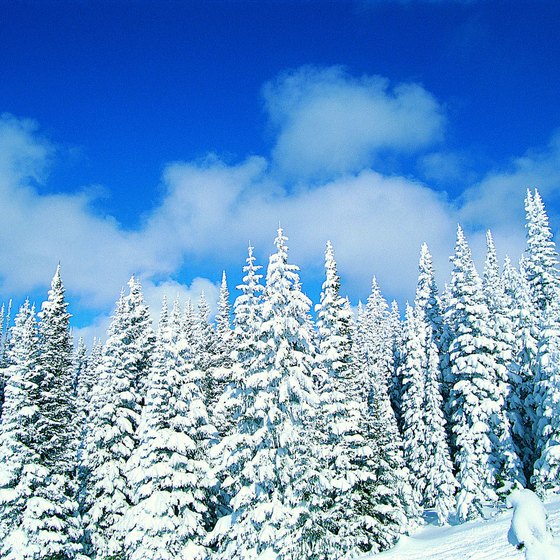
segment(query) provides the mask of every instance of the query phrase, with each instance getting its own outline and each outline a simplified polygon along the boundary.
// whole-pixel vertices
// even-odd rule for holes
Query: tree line
[[[81,339],[74,349],[64,288],[59,266],[40,312],[27,300],[12,321],[0,313],[7,335],[2,340],[0,394],[0,558],[12,560],[43,559],[155,560],[350,559],[384,550],[422,523],[424,511],[432,511],[440,523],[478,518],[517,485],[531,487],[543,496],[560,490],[560,286],[557,253],[540,193],[528,191],[525,202],[527,247],[517,267],[507,258],[500,267],[491,233],[487,233],[487,254],[482,276],[477,271],[463,230],[458,228],[450,283],[439,293],[428,246],[422,245],[415,299],[401,314],[395,302],[389,307],[374,277],[368,300],[353,313],[348,299],[342,296],[332,243],[326,243],[325,278],[313,320],[310,301],[302,290],[297,266],[288,260],[287,239],[280,228],[265,272],[257,265],[250,246],[233,310],[224,273],[215,322],[203,294],[198,303],[163,300],[159,323],[154,331],[139,279],[133,277],[117,301],[105,342],[95,341],[89,351]]]

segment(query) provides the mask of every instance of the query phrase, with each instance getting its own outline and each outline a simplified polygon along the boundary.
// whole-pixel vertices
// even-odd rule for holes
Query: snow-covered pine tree
[[[368,441],[361,430],[364,417],[367,413],[365,401],[360,399],[352,342],[353,320],[348,300],[340,296],[340,284],[332,245],[329,241],[326,248],[325,261],[326,278],[323,284],[320,302],[317,306],[318,359],[325,376],[321,387],[320,408],[317,419],[321,440],[320,466],[321,476],[329,482],[323,493],[315,495],[315,505],[307,522],[315,527],[317,539],[305,556],[312,558],[331,558],[350,559],[366,552],[378,550],[382,543],[375,539],[371,529],[370,516],[377,513],[377,506],[372,503],[375,499],[375,475],[376,461]]]
[[[73,360],[73,377],[72,384],[74,392],[77,394],[77,390],[80,378],[83,374],[87,367],[88,355],[88,350],[83,337],[79,337],[78,342],[74,351]]]
[[[192,369],[182,360],[178,306],[170,320],[165,300],[162,309],[154,357],[147,383],[146,404],[143,409],[139,429],[139,445],[132,453],[127,465],[128,477],[131,485],[133,506],[126,511],[119,525],[125,545],[126,558],[130,560],[174,560],[180,558],[199,560],[208,558],[208,550],[203,544],[207,526],[210,499],[208,488],[215,483],[208,478],[209,466],[205,458],[205,452],[214,430],[208,423],[208,417],[199,384],[192,377]]]
[[[204,387],[207,406],[211,411],[217,402],[220,395],[220,389],[215,378],[215,370],[217,362],[218,336],[213,326],[210,321],[210,308],[203,291],[200,296],[194,325],[195,345],[193,356],[193,362],[195,369],[197,369],[204,380]]]
[[[234,305],[234,328],[232,332],[232,360],[229,380],[214,409],[214,417],[217,424],[227,426],[223,433],[231,434],[235,427],[239,414],[244,405],[244,393],[245,371],[250,368],[252,363],[258,355],[257,348],[261,330],[261,308],[263,287],[260,283],[262,275],[258,273],[261,267],[256,265],[253,253],[253,247],[249,244],[246,264],[243,269],[244,274],[243,281],[237,288],[241,293],[236,299]]]
[[[222,277],[218,302],[218,307],[215,321],[216,325],[217,341],[217,352],[220,356],[220,361],[229,361],[232,348],[232,331],[230,322],[231,306],[229,302],[229,292],[227,284],[226,272],[224,270]]]
[[[393,300],[391,305],[391,309],[389,319],[389,335],[391,339],[391,353],[392,357],[391,376],[389,384],[389,392],[391,404],[394,411],[399,429],[402,434],[401,410],[402,392],[402,380],[400,376],[404,356],[403,353],[404,329],[401,319],[399,307],[397,301]]]
[[[506,258],[502,275],[506,299],[506,304],[511,313],[514,331],[514,341],[513,356],[509,373],[511,388],[507,409],[509,413],[513,436],[517,446],[522,463],[526,480],[529,481],[532,474],[535,460],[535,448],[533,427],[535,423],[536,413],[533,401],[533,389],[538,363],[537,357],[538,351],[539,328],[531,299],[530,288],[526,277],[513,267],[510,260]]]
[[[404,462],[402,450],[402,442],[390,401],[386,378],[377,371],[368,361],[367,349],[360,343],[354,343],[354,350],[357,373],[357,394],[362,407],[362,412],[359,430],[367,442],[359,465],[373,474],[373,489],[367,478],[359,484],[361,496],[367,506],[370,542],[375,543],[372,552],[382,551],[394,545],[399,537],[417,524],[420,514],[419,508],[413,498],[413,492],[410,482],[410,474]],[[355,340],[361,340],[361,336],[356,336],[365,327],[364,323],[357,325]]]
[[[423,503],[425,507],[433,508],[437,514],[439,523],[445,523],[455,508],[456,504],[454,496],[456,485],[447,437],[440,380],[440,356],[429,325],[426,325],[425,340],[425,372],[424,403],[423,408],[425,431],[424,445],[426,461],[422,468],[424,478]]]
[[[16,316],[14,325],[11,329],[10,347],[8,351],[9,367],[5,395],[5,411],[3,420],[0,424],[0,557],[7,560],[29,560],[38,558],[41,551],[35,540],[34,513],[28,510],[29,502],[36,494],[48,472],[42,463],[39,451],[38,433],[36,427],[40,415],[39,402],[42,373],[39,361],[39,343],[34,309],[27,299]]]
[[[376,278],[373,276],[371,292],[361,315],[360,328],[362,340],[361,345],[372,371],[377,371],[379,375],[382,375],[387,385],[392,374],[392,355],[391,338],[387,336],[390,328],[390,317],[387,303],[382,294]]]
[[[88,422],[90,413],[92,412],[90,404],[95,387],[97,383],[97,377],[100,365],[102,361],[103,347],[102,341],[94,337],[91,350],[85,360],[85,366],[81,368],[80,374],[77,379],[77,386],[76,390],[78,415],[82,442],[83,442],[85,430]]]
[[[426,340],[426,327],[422,315],[418,319],[413,309],[408,303],[406,307],[403,353],[404,357],[400,375],[402,382],[402,399],[401,404],[402,426],[403,454],[406,464],[410,472],[414,501],[419,504],[423,504],[424,489],[426,482],[426,475],[424,468],[427,462],[427,451],[425,446],[426,430],[424,411],[425,391]]]
[[[485,303],[481,280],[475,268],[469,247],[462,230],[458,225],[455,253],[451,259],[453,266],[448,318],[452,334],[450,349],[450,368],[454,382],[450,396],[451,425],[454,438],[455,462],[458,486],[457,505],[457,514],[460,520],[470,519],[481,515],[484,503],[488,500],[495,500],[496,496],[493,489],[495,482],[492,460],[492,418],[500,412],[496,386],[494,350],[494,333],[490,327],[488,309]]]
[[[235,300],[234,309],[234,341],[236,362],[242,366],[249,366],[258,354],[257,347],[262,325],[262,311],[261,307],[263,295],[263,287],[260,282],[263,276],[258,272],[262,267],[255,264],[254,249],[249,243],[248,250],[248,255],[243,271],[245,275],[241,284],[236,288],[242,292]]]
[[[68,304],[65,299],[65,291],[58,266],[52,281],[47,301],[43,303],[39,318],[39,342],[41,377],[38,405],[39,413],[35,428],[37,432],[37,449],[47,473],[36,495],[28,504],[28,509],[34,517],[35,530],[34,539],[41,552],[40,558],[50,559],[61,558],[74,558],[81,549],[81,525],[78,515],[77,492],[77,456],[79,436],[76,424],[76,399],[73,387],[73,347],[69,326],[70,315],[67,311]]]
[[[537,422],[534,429],[535,437],[535,453],[536,459],[531,483],[541,496],[546,496],[560,491],[560,417],[558,410],[560,399],[560,301],[556,300],[546,305],[542,318],[542,328],[538,351],[538,367],[533,396]]]
[[[225,271],[224,270],[222,277],[216,317],[215,321],[216,327],[216,335],[212,374],[215,396],[212,409],[212,420],[220,434],[224,434],[231,429],[232,419],[228,416],[218,414],[217,406],[231,380],[233,363],[232,358],[232,352],[234,348],[234,344],[233,333],[230,322],[231,306],[229,302],[229,293]]]
[[[307,421],[313,420],[313,407],[316,400],[312,384],[315,352],[308,314],[310,303],[306,296],[301,292],[297,266],[288,263],[287,239],[279,228],[275,243],[277,251],[270,258],[256,355],[246,366],[243,384],[237,397],[241,402],[235,432],[224,438],[219,447],[222,467],[229,474],[223,485],[230,492],[232,513],[220,520],[213,534],[218,546],[217,559],[232,560],[262,557],[282,559],[301,559],[300,547],[310,544],[304,538],[295,538],[295,531],[306,517],[308,509],[301,493],[307,488],[301,477],[309,477],[313,470],[308,451],[314,447],[314,442],[306,436]]]
[[[493,448],[491,462],[495,471],[496,482],[498,491],[503,494],[508,492],[517,481],[525,486],[526,482],[519,451],[513,439],[510,418],[507,407],[511,400],[510,395],[511,391],[510,376],[515,341],[514,332],[514,322],[502,279],[500,274],[496,251],[491,232],[487,231],[486,237],[487,243],[487,252],[484,270],[483,285],[484,299],[489,311],[489,323],[494,335],[494,343],[493,352],[495,364],[496,396],[498,400],[498,412],[492,419]]]
[[[117,557],[123,553],[122,535],[115,532],[116,525],[131,505],[130,489],[126,474],[126,464],[138,442],[138,426],[143,402],[146,378],[151,366],[154,339],[147,306],[144,302],[141,287],[133,276],[129,282],[129,293],[119,298],[108,333],[100,365],[97,370],[97,383],[90,403],[91,411],[87,436],[82,467],[87,474],[84,503],[82,507],[90,552],[98,559]]]
[[[181,325],[182,337],[185,348],[184,351],[187,352],[192,359],[196,352],[196,314],[192,302],[189,298],[185,303],[182,321]]]
[[[527,247],[523,264],[523,271],[529,283],[533,303],[537,317],[544,316],[547,307],[557,298],[560,287],[560,279],[558,265],[558,256],[549,223],[548,217],[542,200],[536,188],[533,196],[528,189],[525,203],[526,215]]]
[[[449,330],[444,320],[443,306],[440,300],[436,283],[432,257],[426,243],[421,246],[421,252],[418,267],[419,271],[414,306],[417,314],[422,314],[427,325],[430,329],[438,352],[440,368],[439,380],[441,384],[442,395],[445,403],[448,399],[452,382],[450,378],[448,349],[449,345]]]

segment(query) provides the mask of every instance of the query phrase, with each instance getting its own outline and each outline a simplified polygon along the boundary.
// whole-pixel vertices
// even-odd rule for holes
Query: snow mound
[[[560,540],[553,538],[551,543],[533,545],[531,549],[519,550],[508,541],[508,534],[513,515],[512,510],[507,510],[490,519],[473,521],[459,525],[438,527],[431,525],[422,528],[411,536],[402,538],[396,547],[377,555],[366,555],[360,560],[560,560],[559,551]],[[560,535],[560,496],[555,501],[548,503],[544,506],[548,516],[548,523],[553,535]]]
[[[551,542],[552,537],[547,528],[547,515],[543,504],[536,494],[530,490],[526,489],[516,489],[507,497],[507,505],[514,508],[510,528],[508,532],[508,540],[511,545],[518,547],[525,546],[528,548],[536,543],[546,544]]]

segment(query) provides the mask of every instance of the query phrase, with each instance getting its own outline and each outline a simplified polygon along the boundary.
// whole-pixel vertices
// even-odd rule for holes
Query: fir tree
[[[513,355],[509,373],[511,389],[507,409],[510,415],[510,421],[512,428],[512,434],[516,443],[523,466],[525,478],[528,482],[532,474],[535,460],[535,447],[533,426],[535,426],[536,412],[533,400],[533,388],[538,362],[537,358],[538,350],[539,329],[531,299],[529,285],[524,274],[522,274],[513,267],[510,261],[506,258],[503,274],[504,287],[507,307],[511,312],[511,318],[513,323],[514,337]]]
[[[401,439],[390,402],[386,379],[368,361],[367,349],[357,343],[354,351],[357,370],[357,393],[362,406],[362,413],[359,428],[366,442],[361,462],[362,467],[373,474],[373,485],[366,479],[359,483],[365,506],[363,512],[367,512],[368,530],[370,534],[370,542],[376,543],[372,548],[373,552],[381,551],[393,546],[399,537],[415,526],[418,521],[420,513],[418,505],[414,500],[412,488],[410,484],[410,474],[404,462]],[[362,328],[358,325],[357,332]]]
[[[43,303],[39,322],[39,340],[41,377],[39,403],[40,412],[36,426],[38,437],[38,451],[43,465],[48,473],[37,493],[35,501],[29,503],[28,507],[36,517],[36,541],[41,550],[41,557],[50,559],[73,558],[80,550],[81,528],[77,513],[77,457],[79,434],[76,428],[76,402],[73,387],[73,347],[69,327],[70,315],[67,311],[67,304],[59,266],[53,278],[47,301]]]
[[[443,306],[440,300],[436,283],[432,257],[425,242],[421,248],[419,263],[419,274],[417,284],[414,306],[417,313],[423,315],[424,320],[429,328],[439,356],[439,381],[441,385],[444,402],[448,401],[452,381],[450,377],[448,352],[449,346],[449,330],[444,320]]]
[[[546,309],[558,296],[559,285],[558,258],[545,208],[539,193],[535,190],[534,197],[529,190],[525,201],[526,216],[527,246],[523,270],[529,284],[533,303],[536,313],[539,318],[544,315]]]
[[[443,411],[443,398],[441,393],[440,374],[440,359],[438,350],[428,324],[425,333],[427,350],[425,354],[425,371],[426,371],[423,409],[425,430],[424,446],[426,462],[422,469],[425,477],[423,493],[423,505],[434,509],[440,523],[445,523],[456,506],[454,495],[456,486],[447,438],[445,417]]]
[[[202,543],[205,535],[210,500],[208,489],[214,482],[208,478],[209,467],[203,455],[213,431],[210,427],[200,388],[181,355],[180,328],[177,305],[171,321],[168,316],[167,303],[164,302],[162,310],[154,358],[148,379],[146,405],[143,409],[139,430],[139,445],[133,452],[127,464],[128,478],[131,484],[133,506],[127,510],[120,524],[126,551],[126,558],[133,560],[171,560],[177,558],[204,559],[208,557],[208,551]]]
[[[233,333],[230,322],[231,307],[229,301],[229,291],[227,285],[226,275],[224,270],[222,277],[220,292],[218,303],[218,310],[216,316],[216,341],[213,360],[214,362],[212,370],[214,399],[213,400],[213,411],[212,420],[221,434],[224,434],[231,429],[231,417],[219,414],[217,406],[231,380],[233,363],[232,358],[232,354],[234,347]]]
[[[129,293],[118,300],[97,374],[97,383],[90,405],[95,414],[90,415],[91,421],[87,436],[83,467],[87,472],[84,510],[90,547],[97,559],[118,558],[123,552],[123,538],[114,529],[131,505],[131,492],[126,475],[126,464],[138,443],[138,428],[145,390],[146,377],[151,365],[151,355],[154,339],[147,307],[144,302],[140,283],[133,276],[129,283]]]
[[[391,341],[391,354],[392,358],[391,375],[389,385],[389,392],[391,404],[394,411],[399,429],[402,433],[402,420],[401,416],[402,396],[402,384],[401,373],[404,356],[403,352],[404,334],[404,330],[400,315],[399,307],[397,302],[393,299],[389,320],[389,334]]]
[[[488,309],[484,301],[482,283],[473,263],[470,251],[462,230],[458,227],[455,254],[452,258],[453,265],[449,319],[453,335],[450,347],[450,363],[454,384],[451,390],[450,401],[452,432],[454,437],[455,459],[458,486],[457,511],[459,519],[464,520],[480,516],[485,502],[496,498],[493,489],[495,481],[495,471],[491,463],[493,435],[491,429],[493,417],[499,413],[499,403],[496,393],[494,346],[494,334],[490,327]]]
[[[29,560],[40,557],[41,549],[36,541],[33,511],[29,507],[44,479],[48,475],[48,471],[42,463],[39,451],[39,435],[36,428],[40,413],[39,401],[42,373],[39,361],[39,342],[34,308],[26,301],[15,318],[15,323],[11,330],[10,346],[8,353],[10,363],[5,394],[5,409],[4,418],[0,426],[0,556],[8,560]]]
[[[419,504],[423,503],[424,487],[426,482],[424,468],[427,461],[425,442],[426,434],[426,429],[424,413],[425,389],[425,377],[426,349],[424,345],[426,340],[426,332],[425,325],[422,320],[419,321],[411,307],[407,305],[406,314],[404,346],[403,350],[404,358],[401,368],[402,394],[401,412],[402,416],[403,452],[404,458],[411,474],[411,480],[414,492],[414,499]]]
[[[317,416],[320,439],[320,466],[321,476],[329,481],[328,488],[320,494],[315,495],[315,504],[308,521],[315,528],[317,539],[306,552],[306,557],[321,558],[352,558],[361,553],[378,550],[382,543],[372,537],[370,516],[377,513],[377,507],[373,504],[375,485],[374,470],[376,466],[369,444],[362,431],[364,417],[367,413],[365,402],[360,399],[352,343],[352,316],[348,301],[340,296],[340,284],[332,246],[329,241],[326,248],[325,263],[326,277],[322,290],[320,302],[317,306],[318,353],[320,365],[325,375],[321,390],[320,410]]]
[[[217,402],[220,395],[220,388],[215,378],[215,368],[217,364],[218,338],[217,334],[210,322],[210,308],[206,299],[204,292],[202,292],[199,300],[197,312],[194,321],[194,334],[195,338],[194,343],[193,362],[194,366],[200,373],[204,380],[204,387],[206,398],[206,402],[209,409],[212,409]]]
[[[306,420],[312,420],[315,397],[312,385],[314,349],[308,314],[310,303],[301,291],[296,266],[288,263],[286,240],[280,228],[275,243],[277,252],[270,257],[258,344],[258,352],[245,371],[245,379],[238,399],[242,401],[234,433],[223,440],[217,450],[222,459],[222,466],[230,475],[223,484],[231,496],[232,513],[220,521],[213,534],[218,543],[217,558],[232,559],[257,558],[260,554],[282,559],[301,558],[300,549],[309,543],[304,539],[294,538],[294,531],[305,519],[307,509],[302,494],[306,489],[300,477],[304,475],[308,478],[313,471],[305,447],[309,448],[314,443],[305,437]]]
[[[539,494],[543,496],[556,493],[560,490],[560,419],[558,413],[558,408],[560,401],[560,305],[554,304],[547,305],[543,318],[543,326],[539,342],[538,357],[538,367],[534,391],[534,401],[536,405],[535,448],[536,461],[531,482]]]
[[[516,482],[525,485],[525,478],[519,452],[512,436],[511,424],[507,406],[511,401],[510,395],[511,391],[510,376],[515,341],[514,334],[514,325],[502,279],[500,275],[496,251],[491,233],[487,231],[487,253],[484,271],[483,286],[484,299],[489,311],[489,323],[494,335],[493,339],[494,345],[493,352],[495,367],[496,395],[498,411],[492,418],[493,449],[491,463],[494,469],[498,488],[502,492],[508,492]]]

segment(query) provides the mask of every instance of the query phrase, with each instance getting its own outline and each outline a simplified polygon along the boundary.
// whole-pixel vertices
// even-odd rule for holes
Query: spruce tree
[[[204,542],[210,500],[208,488],[215,482],[208,478],[209,466],[205,458],[205,449],[213,431],[209,425],[200,387],[192,376],[192,371],[181,357],[180,326],[177,306],[172,318],[168,317],[167,302],[163,303],[154,357],[147,384],[147,396],[139,427],[139,445],[134,450],[127,464],[127,475],[130,483],[133,506],[126,511],[119,525],[125,545],[126,557],[131,560],[172,560],[178,558],[201,560],[209,557]]]
[[[557,298],[560,285],[558,265],[558,257],[547,214],[539,193],[536,189],[533,196],[529,190],[525,201],[526,216],[527,246],[523,269],[531,290],[531,295],[536,314],[539,319],[544,316],[546,309]]]
[[[10,346],[7,353],[10,362],[5,393],[5,411],[3,420],[0,424],[0,556],[8,560],[24,560],[38,558],[41,550],[36,541],[33,510],[29,508],[48,472],[42,461],[39,450],[39,435],[36,428],[40,414],[39,402],[42,373],[39,360],[39,344],[35,312],[27,299],[16,316],[14,325],[11,329]]]
[[[365,506],[362,511],[367,512],[368,528],[371,543],[375,543],[371,552],[378,552],[393,546],[400,536],[416,526],[420,515],[419,507],[415,501],[410,481],[410,474],[404,462],[402,441],[390,402],[386,378],[368,360],[367,347],[358,342],[354,349],[357,372],[357,392],[362,412],[359,429],[365,440],[366,446],[361,461],[361,467],[374,475],[372,484],[367,478],[359,482]],[[363,328],[358,324],[356,334]],[[355,336],[356,341],[362,339]]]
[[[494,333],[490,326],[488,309],[484,300],[482,283],[473,263],[471,253],[460,225],[457,231],[455,254],[452,258],[453,265],[450,306],[448,311],[452,334],[450,349],[450,366],[454,383],[451,389],[450,400],[452,431],[454,437],[455,463],[458,484],[457,509],[458,519],[465,520],[482,515],[482,509],[486,501],[497,499],[494,492],[495,470],[491,462],[493,446],[492,418],[500,413],[496,387],[494,349]]]
[[[524,274],[515,269],[506,257],[503,274],[504,287],[507,307],[510,311],[513,324],[514,338],[513,356],[509,373],[511,389],[507,409],[509,413],[513,436],[522,462],[525,478],[528,482],[532,474],[535,460],[535,447],[533,426],[535,425],[536,412],[533,400],[533,389],[538,363],[538,350],[539,328],[532,304],[529,285]]]
[[[406,313],[404,342],[403,351],[404,357],[400,376],[402,380],[402,398],[401,407],[402,423],[403,455],[411,475],[411,481],[414,493],[414,499],[418,504],[422,504],[426,480],[424,469],[427,462],[427,451],[425,446],[426,434],[426,427],[424,414],[425,392],[425,378],[426,350],[425,346],[426,338],[426,328],[421,316],[419,321],[413,309],[407,304]]]
[[[439,523],[445,523],[454,511],[456,504],[454,496],[456,485],[447,437],[440,380],[440,368],[441,362],[439,354],[430,326],[426,325],[425,340],[426,349],[425,356],[425,383],[423,408],[425,431],[424,445],[426,461],[422,468],[425,478],[423,492],[423,506],[435,509]]]
[[[221,415],[218,410],[218,404],[225,392],[228,385],[231,381],[233,364],[232,357],[232,352],[234,348],[234,344],[233,333],[230,322],[231,306],[229,302],[229,293],[225,271],[222,276],[218,306],[215,323],[216,325],[216,341],[214,353],[212,373],[214,388],[213,387],[214,395],[212,411],[212,419],[220,434],[226,434],[231,428],[231,417],[225,415]]]
[[[558,405],[560,401],[560,302],[548,304],[542,318],[543,322],[538,352],[538,367],[533,396],[536,407],[535,444],[535,454],[536,458],[531,483],[541,496],[545,496],[556,493],[560,490],[560,419],[558,413]]]
[[[41,375],[39,403],[40,414],[37,421],[38,447],[42,465],[47,469],[47,475],[37,493],[36,501],[28,506],[36,517],[36,541],[41,550],[41,558],[51,559],[72,558],[80,551],[81,527],[78,517],[77,490],[77,459],[79,435],[76,425],[76,400],[73,385],[73,346],[69,328],[70,315],[67,311],[68,304],[65,299],[65,291],[58,266],[52,281],[47,301],[43,303],[39,323],[39,342]]]
[[[508,306],[508,299],[500,273],[494,242],[490,230],[486,234],[487,242],[487,252],[484,270],[483,287],[484,299],[488,309],[490,327],[493,333],[493,352],[495,367],[495,378],[496,386],[495,395],[497,399],[498,412],[492,419],[493,448],[491,463],[495,471],[496,483],[501,493],[508,492],[517,481],[525,486],[525,478],[518,448],[512,435],[511,422],[507,407],[511,401],[510,394],[512,390],[510,379],[515,341],[514,332],[514,325],[511,310]]]
[[[444,402],[448,401],[452,380],[450,379],[448,350],[449,346],[449,329],[444,320],[444,307],[440,299],[436,282],[432,256],[429,251],[428,246],[424,243],[421,248],[421,252],[418,266],[419,270],[414,306],[417,314],[422,314],[427,326],[430,330],[439,356],[439,368],[440,372],[438,377],[441,384],[441,389]]]
[[[151,356],[154,338],[148,311],[139,282],[133,277],[129,282],[129,293],[119,298],[108,333],[101,361],[97,371],[97,383],[90,405],[92,410],[84,454],[83,468],[88,473],[83,507],[90,550],[99,559],[118,558],[122,555],[124,546],[122,534],[116,532],[116,526],[131,505],[131,491],[126,474],[126,464],[138,443],[138,427],[145,394],[146,378],[151,366]]]
[[[241,402],[235,431],[219,445],[222,469],[230,473],[223,486],[230,492],[232,513],[219,522],[212,537],[219,542],[216,558],[229,560],[252,558],[268,555],[272,558],[287,559],[301,558],[300,548],[308,543],[294,537],[294,531],[305,519],[308,510],[302,495],[306,488],[301,479],[313,471],[306,450],[314,443],[305,437],[306,422],[313,419],[313,405],[315,398],[312,382],[315,352],[308,314],[310,302],[301,291],[296,266],[289,263],[285,236],[280,228],[275,243],[277,251],[270,257],[257,348],[257,353],[245,370],[244,381],[238,398]]]
[[[393,299],[389,320],[389,334],[391,341],[391,354],[392,358],[391,375],[389,383],[389,392],[391,404],[394,411],[399,429],[402,434],[402,420],[401,416],[402,396],[402,382],[401,373],[404,356],[403,352],[404,334],[404,328],[401,320],[399,307],[397,302]]]
[[[307,557],[328,559],[334,557],[349,559],[366,552],[379,550],[382,544],[372,535],[370,517],[378,512],[374,500],[375,482],[374,471],[376,464],[368,441],[363,431],[364,417],[368,412],[361,397],[352,343],[353,322],[348,300],[340,296],[340,284],[332,246],[329,241],[325,256],[326,277],[322,289],[320,302],[317,306],[318,356],[320,366],[326,375],[321,386],[320,408],[317,418],[320,437],[320,472],[322,477],[328,480],[328,486],[321,494],[315,495],[315,507],[311,512],[309,523],[315,527],[317,539],[306,553]]]

